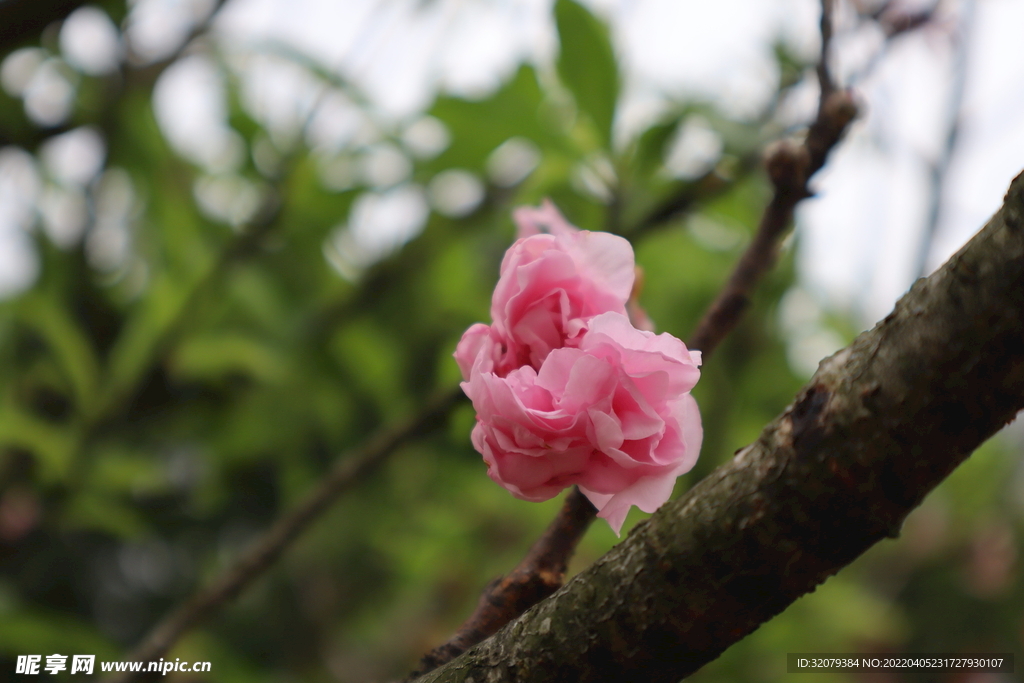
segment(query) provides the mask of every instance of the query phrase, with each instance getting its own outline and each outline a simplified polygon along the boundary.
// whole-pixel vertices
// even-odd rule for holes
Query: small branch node
[[[765,151],[765,165],[768,175],[777,191],[781,193],[788,193],[800,191],[804,188],[807,178],[807,173],[810,166],[810,157],[805,146],[793,140],[786,139],[772,143]]]

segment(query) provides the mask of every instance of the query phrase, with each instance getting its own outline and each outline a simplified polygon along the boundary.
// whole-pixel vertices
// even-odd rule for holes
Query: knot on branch
[[[830,129],[834,130],[839,134],[856,118],[859,108],[851,91],[847,90],[839,90],[829,95],[822,103],[821,119],[828,123]]]
[[[765,166],[768,174],[777,192],[781,194],[799,193],[804,191],[808,175],[810,160],[808,152],[804,145],[792,140],[780,140],[770,145],[765,152]]]
[[[860,109],[852,92],[847,89],[833,92],[821,101],[818,115],[808,132],[805,145],[810,156],[810,176],[823,166],[828,153],[837,143],[858,114]]]

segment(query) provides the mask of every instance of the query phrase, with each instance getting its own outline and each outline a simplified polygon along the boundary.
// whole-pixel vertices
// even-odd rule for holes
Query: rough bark
[[[692,673],[887,536],[896,536],[906,515],[974,449],[1024,408],[1024,173],[1013,182],[1004,205],[983,230],[931,277],[918,281],[888,317],[824,363],[792,403],[758,438],[681,498],[666,505],[597,563],[491,638],[423,678],[421,682],[674,682]]]

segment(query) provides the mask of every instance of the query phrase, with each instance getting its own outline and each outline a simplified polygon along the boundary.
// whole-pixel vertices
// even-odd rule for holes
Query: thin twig
[[[829,56],[833,31],[833,10],[834,0],[821,0],[822,13],[820,22],[821,50],[816,70],[820,87],[819,108],[819,118],[822,107],[836,88],[829,67]]]
[[[704,362],[736,324],[749,303],[751,294],[763,275],[776,262],[779,239],[790,224],[796,203],[810,195],[807,180],[822,167],[829,152],[839,140],[856,114],[856,107],[850,94],[844,91],[835,91],[824,102],[802,145],[785,140],[772,146],[767,153],[766,166],[775,188],[773,197],[762,216],[755,236],[740,259],[730,278],[699,323],[689,343],[690,347],[702,351]]]
[[[631,228],[623,234],[633,241],[666,224],[692,209],[699,202],[705,202],[723,194],[734,186],[736,180],[758,168],[762,160],[757,153],[743,155],[728,175],[723,175],[719,168],[713,168],[702,176],[684,186],[657,205]],[[821,21],[822,45],[818,64],[816,68],[822,95],[819,99],[819,109],[835,89],[827,58],[832,40],[833,30],[832,12],[834,0],[822,0],[822,17]],[[776,115],[786,89],[782,89],[758,118],[762,126],[772,121]]]
[[[879,12],[872,17],[882,28],[888,39],[910,32],[922,27],[932,21],[938,8],[939,2],[935,2],[931,7],[910,12],[902,11],[888,11],[890,7],[886,6],[884,11]]]
[[[692,209],[699,202],[705,202],[726,192],[732,187],[737,179],[758,168],[762,160],[757,153],[743,155],[734,169],[726,176],[717,168],[713,168],[692,182],[687,184],[658,204],[623,235],[634,241],[638,238],[666,224]],[[822,95],[819,99],[819,108],[836,88],[828,66],[828,56],[833,34],[833,0],[822,0],[822,12],[821,25],[822,45],[818,64],[816,68]],[[782,88],[758,118],[763,127],[774,119],[787,88]]]
[[[853,87],[862,82],[876,72],[878,66],[888,53],[890,47],[896,38],[924,27],[933,21],[938,10],[939,2],[934,2],[931,7],[911,12],[899,10],[892,10],[892,2],[887,2],[877,10],[863,16],[877,24],[885,34],[886,39],[881,46],[864,64],[861,68],[847,75],[846,82],[847,87]]]
[[[929,260],[941,217],[942,201],[949,178],[949,172],[961,132],[961,123],[974,12],[974,0],[965,0],[955,41],[951,86],[948,102],[947,132],[937,158],[929,166],[929,199],[928,214],[918,248],[914,277],[926,277],[929,273]]]
[[[753,239],[737,264],[729,280],[700,321],[689,342],[689,347],[701,351],[704,362],[736,324],[749,304],[751,294],[764,273],[775,264],[780,237],[790,225],[796,203],[812,195],[807,186],[809,180],[824,164],[829,153],[838,142],[858,112],[850,92],[836,90],[827,63],[832,34],[832,0],[822,0],[822,47],[817,71],[821,92],[816,120],[811,124],[802,145],[784,139],[766,151],[766,168],[774,186],[773,197],[762,216]]]
[[[181,636],[235,597],[279,558],[286,548],[326,510],[338,496],[381,464],[402,443],[436,425],[464,396],[461,389],[444,391],[426,404],[422,410],[399,423],[379,432],[361,447],[341,458],[327,476],[294,509],[277,520],[265,534],[226,571],[157,624],[145,639],[126,659],[133,661],[154,661],[164,656]],[[138,676],[138,672],[128,672],[123,675],[111,677],[106,683],[127,683]]]

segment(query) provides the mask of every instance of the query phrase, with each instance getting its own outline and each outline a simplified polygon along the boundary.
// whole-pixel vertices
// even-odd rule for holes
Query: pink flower
[[[481,346],[488,346],[487,354],[494,364],[492,370],[503,376],[514,369],[528,364],[537,369],[551,350],[577,344],[588,318],[609,311],[625,314],[634,278],[634,260],[631,246],[625,239],[611,234],[581,231],[570,225],[549,201],[539,209],[521,208],[515,214],[521,236],[505,254],[491,304],[492,326],[476,325],[468,331],[456,351],[455,357],[466,378]],[[539,233],[539,227],[549,228],[550,234]]]
[[[527,364],[502,377],[483,370],[480,362],[463,385],[477,412],[478,420],[471,440],[488,465],[488,476],[519,498],[535,501],[547,500],[568,486],[577,484],[618,534],[631,504],[652,513],[670,497],[676,478],[694,466],[703,434],[697,406],[689,391],[699,379],[699,352],[689,352],[681,341],[667,334],[656,335],[633,328],[624,315],[608,313],[592,318],[578,348],[553,349],[537,372]]]
[[[541,209],[519,209],[515,215],[522,236],[507,252],[492,302],[493,325],[475,324],[463,336],[454,355],[466,380],[462,385],[478,414],[471,440],[488,465],[488,476],[519,498],[535,501],[549,500],[567,486],[578,485],[617,534],[632,504],[652,513],[670,497],[676,477],[692,468],[700,449],[702,431],[698,407],[689,392],[699,378],[700,353],[690,351],[673,336],[635,329],[625,314],[633,280],[633,255],[629,242],[608,234],[577,231],[547,202]],[[538,232],[545,226],[552,234]]]

